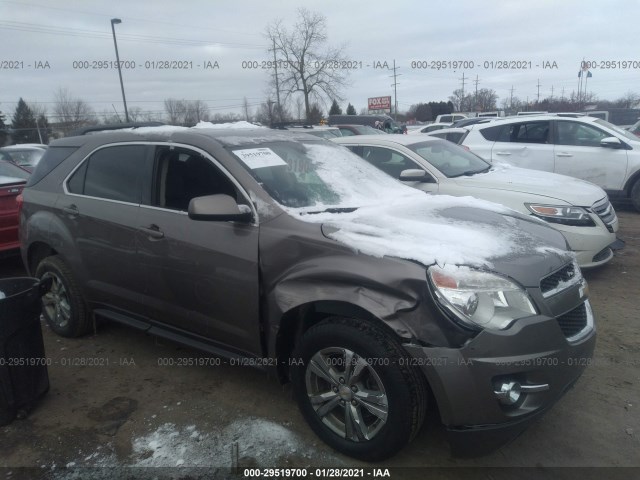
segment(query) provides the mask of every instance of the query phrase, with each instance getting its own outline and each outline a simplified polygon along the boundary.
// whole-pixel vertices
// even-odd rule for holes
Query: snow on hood
[[[456,197],[422,194],[421,198],[402,199],[373,206],[366,206],[349,213],[327,213],[299,215],[300,220],[322,224],[323,231],[328,237],[347,245],[356,251],[376,257],[391,256],[417,261],[425,265],[437,264],[442,265],[451,264],[492,268],[493,264],[491,260],[517,253],[532,253],[545,245],[541,240],[527,235],[518,226],[518,214],[502,206],[470,197]]]

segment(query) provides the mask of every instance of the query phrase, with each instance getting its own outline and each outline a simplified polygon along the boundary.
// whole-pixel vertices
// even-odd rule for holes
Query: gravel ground
[[[166,476],[218,478],[231,475],[231,467],[251,468],[258,467],[363,467],[365,477],[375,475],[373,468],[389,468],[393,478],[462,478],[512,478],[513,469],[481,470],[477,467],[536,467],[518,470],[519,478],[538,478],[541,472],[554,471],[554,478],[588,477],[589,470],[559,469],[547,470],[552,467],[637,467],[633,469],[598,470],[597,477],[630,479],[640,477],[640,336],[638,326],[640,271],[640,214],[619,205],[620,237],[627,243],[609,265],[586,274],[597,319],[598,339],[594,362],[562,400],[515,441],[492,454],[474,459],[451,458],[443,429],[432,414],[414,442],[383,465],[365,464],[335,453],[314,436],[297,410],[290,388],[254,369],[225,365],[197,365],[205,358],[195,351],[116,324],[100,324],[97,334],[78,339],[62,339],[43,326],[47,356],[53,361],[48,371],[52,388],[28,417],[0,428],[0,478],[157,478]],[[18,258],[0,259],[0,277],[24,275]],[[468,467],[457,469],[446,468],[423,470],[428,467]]]

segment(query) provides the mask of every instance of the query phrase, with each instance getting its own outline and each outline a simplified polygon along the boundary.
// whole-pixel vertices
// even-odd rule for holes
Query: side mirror
[[[428,175],[426,171],[419,169],[408,169],[402,171],[398,180],[407,182],[410,181],[415,181],[425,183],[431,183],[433,182],[432,178]]]
[[[193,198],[190,202],[188,208],[188,217],[194,220],[215,221],[227,221],[250,222],[252,219],[252,213],[250,208],[245,205],[238,205],[234,198],[225,194],[215,194],[206,196]]]
[[[624,147],[621,141],[616,137],[607,137],[603,139],[602,139],[600,143],[600,146],[606,148],[619,149],[624,148]]]

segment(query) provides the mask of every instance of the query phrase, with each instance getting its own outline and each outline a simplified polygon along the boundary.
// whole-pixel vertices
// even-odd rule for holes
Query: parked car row
[[[291,382],[301,413],[318,436],[339,452],[364,460],[381,460],[396,453],[420,431],[428,408],[437,409],[456,453],[483,453],[514,437],[562,396],[592,359],[596,333],[586,284],[558,224],[538,219],[555,215],[544,208],[547,197],[572,220],[593,221],[599,228],[616,221],[576,210],[573,204],[606,198],[598,188],[576,181],[576,199],[562,200],[544,190],[530,200],[526,215],[496,203],[460,194],[464,185],[476,194],[491,190],[504,178],[504,186],[517,177],[517,171],[491,171],[490,165],[444,141],[387,135],[366,136],[366,142],[384,142],[395,151],[377,163],[380,145],[354,142],[364,159],[338,144],[294,130],[216,128],[202,124],[200,128],[152,127],[69,137],[52,142],[24,189],[20,217],[21,256],[30,274],[53,281],[52,291],[44,297],[44,317],[54,331],[63,336],[78,337],[90,331],[93,315],[184,343],[223,358],[239,358],[273,372],[282,382]],[[455,195],[431,195],[398,183],[396,173],[412,184],[433,185]],[[513,205],[524,202],[519,181],[499,194]],[[390,179],[385,162],[399,168]]]
[[[487,123],[468,125],[462,130],[442,130],[440,134],[451,134],[453,139],[458,138],[458,143],[490,162],[507,162],[515,166],[557,173],[589,181],[603,188],[611,198],[629,199],[636,209],[640,210],[640,138],[632,133],[596,117],[562,114],[548,114],[495,119]]]
[[[0,148],[0,160],[13,163],[25,169],[31,173],[45,152],[48,145],[40,144],[17,144]]]
[[[618,219],[604,191],[593,184],[565,176],[514,167],[507,164],[493,165],[449,142],[427,136],[360,136],[335,139],[336,143],[343,145],[395,179],[426,192],[458,196],[471,196],[499,203],[526,215],[530,215],[540,219],[562,232],[582,268],[602,265],[614,257],[610,246],[616,242]]]
[[[10,162],[4,160],[0,160],[0,252],[9,252],[19,248],[18,233],[19,220],[18,215],[19,208],[18,201],[18,197],[21,193],[26,182],[30,175],[28,171]]]

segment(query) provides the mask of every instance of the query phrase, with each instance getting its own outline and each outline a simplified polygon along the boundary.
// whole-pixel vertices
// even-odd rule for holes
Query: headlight
[[[477,329],[484,328],[498,330],[506,328],[517,319],[538,314],[528,294],[519,286],[506,278],[491,273],[473,270],[467,267],[447,266],[443,268],[435,265],[428,268],[428,275],[434,288],[436,296],[440,303],[465,325]]]
[[[594,226],[596,225],[591,216],[584,208],[571,206],[559,206],[530,204],[525,204],[526,207],[536,216],[552,223],[556,223],[574,226]]]

